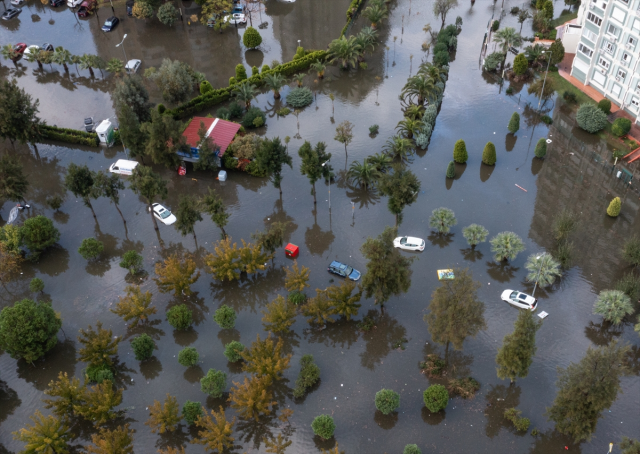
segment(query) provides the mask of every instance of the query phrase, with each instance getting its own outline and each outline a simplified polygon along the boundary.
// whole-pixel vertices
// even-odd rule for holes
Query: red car
[[[15,52],[15,56],[12,61],[16,61],[20,59],[21,59],[27,47],[26,43],[16,43],[18,44],[14,45],[13,50]]]
[[[80,17],[88,17],[93,11],[96,7],[98,3],[94,0],[86,0],[81,3],[79,8],[77,14]]]

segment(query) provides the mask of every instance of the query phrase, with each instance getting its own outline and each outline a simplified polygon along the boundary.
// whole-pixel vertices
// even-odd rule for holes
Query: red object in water
[[[180,166],[178,170],[178,174],[182,176],[186,175],[186,167],[184,166]]]
[[[299,254],[299,249],[296,245],[289,243],[285,248],[285,254],[287,257],[296,258]]]

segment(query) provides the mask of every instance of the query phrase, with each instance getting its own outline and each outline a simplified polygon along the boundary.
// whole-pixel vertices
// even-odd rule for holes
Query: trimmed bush
[[[626,118],[617,118],[614,122],[612,126],[612,130],[613,134],[619,137],[625,136],[630,130],[632,125],[630,120]]]
[[[619,197],[615,197],[610,203],[607,209],[607,215],[611,217],[616,217],[620,214],[621,208],[621,201]]]
[[[229,78],[229,86],[230,86],[234,85],[238,83],[237,79],[233,76]]]
[[[257,47],[261,44],[263,39],[258,31],[254,27],[248,27],[243,35],[243,43],[247,48],[252,49]]]
[[[182,409],[182,415],[186,423],[191,426],[196,422],[197,418],[203,414],[202,410],[202,406],[200,402],[195,402],[187,400],[184,405]]]
[[[55,126],[43,125],[41,127],[41,132],[46,139],[69,143],[74,144],[78,144],[96,147],[99,146],[99,139],[97,133],[88,133],[84,131],[64,128],[59,128]]]
[[[510,120],[508,125],[508,129],[510,133],[514,134],[519,130],[520,124],[520,117],[518,113],[514,112]]]
[[[313,94],[309,88],[305,87],[297,87],[290,91],[286,98],[286,103],[294,108],[301,108],[305,107],[309,105],[313,102]]]
[[[528,61],[526,57],[523,53],[519,53],[514,60],[513,67],[513,71],[516,76],[524,75],[527,71],[528,67]]]
[[[311,425],[314,434],[325,440],[332,438],[336,427],[333,418],[329,415],[318,415],[313,421]]]
[[[296,382],[296,386],[293,392],[294,397],[300,398],[304,395],[307,389],[315,385],[320,380],[320,368],[313,361],[313,355],[307,354],[300,359],[301,369]]]
[[[203,95],[213,91],[213,88],[211,84],[206,80],[204,80],[200,85],[200,93]]]
[[[443,66],[448,65],[448,64],[450,60],[448,51],[442,51],[435,54],[434,53],[433,61],[434,65],[439,66]]]
[[[212,369],[209,369],[206,375],[200,380],[202,392],[206,393],[215,398],[221,397],[226,387],[227,381],[227,377],[226,373]]]
[[[34,293],[42,292],[44,289],[44,285],[45,287],[43,280],[39,278],[32,278],[29,284],[29,290]]]
[[[86,381],[99,384],[106,380],[113,381],[114,376],[112,371],[107,364],[101,364],[97,365],[89,365],[85,371]]]
[[[545,139],[541,137],[538,141],[535,148],[535,156],[542,159],[546,156],[547,148],[547,144]]]
[[[406,445],[403,451],[403,454],[422,454],[422,452],[416,444],[409,444],[407,445]]]
[[[495,71],[497,68],[505,58],[505,54],[500,52],[493,52],[486,57],[484,63],[484,69],[488,71]]]
[[[256,107],[250,107],[247,112],[243,117],[241,122],[242,126],[248,129],[256,127],[256,120],[260,119],[261,123],[259,126],[262,126],[266,120],[266,115],[260,108]]]
[[[119,266],[123,268],[128,270],[131,275],[135,274],[142,269],[143,261],[143,257],[134,250],[129,250],[123,254],[122,260],[120,261]]]
[[[167,311],[167,319],[173,328],[179,330],[187,330],[191,325],[193,321],[192,312],[186,304],[180,304],[173,307]]]
[[[165,104],[160,103],[159,105],[158,103],[157,109],[158,111],[161,115],[165,113],[166,109],[167,108],[163,105]]]
[[[240,64],[236,65],[235,72],[235,76],[236,82],[241,82],[247,79],[247,75],[246,70],[243,64],[239,63]]]
[[[495,32],[499,29],[500,23],[498,20],[494,20],[494,22],[492,24],[492,31]]]
[[[542,122],[543,122],[548,125],[550,125],[553,123],[553,119],[550,116],[546,115],[542,115],[541,118]]]
[[[78,249],[78,251],[82,257],[88,260],[94,259],[100,256],[104,248],[104,244],[100,241],[94,238],[87,238],[82,240],[81,246]]]
[[[375,124],[369,127],[369,129],[370,135],[374,135],[378,134],[379,129],[379,125]]]
[[[178,361],[182,366],[189,367],[193,366],[197,364],[199,360],[199,355],[197,351],[194,347],[186,347],[180,351],[178,357]]]
[[[295,305],[299,305],[304,303],[308,299],[307,298],[306,294],[297,290],[295,290],[289,293],[287,298],[289,302],[293,303]]]
[[[598,102],[597,106],[601,111],[607,115],[609,115],[611,111],[611,101],[605,98]]]
[[[261,69],[261,73],[265,74],[263,73],[266,71],[270,71],[271,67],[270,69],[269,65],[265,64]]]
[[[215,313],[213,317],[214,321],[223,329],[232,329],[235,325],[235,321],[237,316],[235,311],[230,307],[226,305],[222,305]]]
[[[449,178],[454,178],[456,174],[455,169],[455,165],[454,161],[450,161],[447,167],[446,173],[446,177]]]
[[[563,99],[569,103],[575,103],[577,102],[577,98],[576,94],[567,90],[565,90],[563,94]]]
[[[468,155],[465,142],[460,138],[455,144],[453,154],[453,160],[457,163],[462,164],[466,163],[468,159]]]
[[[589,104],[582,104],[579,108],[576,117],[578,125],[584,130],[591,133],[595,133],[603,129],[607,123],[607,117],[605,113],[595,105]]]
[[[255,66],[253,66],[252,69],[252,76],[256,76],[256,75],[260,74],[259,69]]]
[[[439,412],[447,407],[449,396],[447,389],[443,385],[435,384],[437,385],[432,385],[424,391],[423,396],[423,400],[427,409],[433,413]]]
[[[231,102],[228,106],[229,113],[231,119],[237,118],[241,118],[243,114],[244,111],[242,106],[238,103],[234,101],[235,102]]]
[[[136,360],[142,361],[147,359],[151,357],[155,348],[155,344],[153,340],[150,336],[145,333],[141,335],[134,338],[131,342],[132,347],[135,355]]]
[[[243,359],[239,352],[245,351],[245,346],[241,343],[237,341],[233,341],[225,345],[224,355],[228,361],[234,363]]]
[[[496,154],[496,150],[494,145],[492,142],[488,142],[485,146],[483,151],[482,158],[482,162],[487,165],[495,165],[497,159]]]
[[[392,390],[386,389],[382,389],[376,393],[375,398],[375,404],[376,408],[384,414],[387,415],[399,408],[400,404],[400,395]]]

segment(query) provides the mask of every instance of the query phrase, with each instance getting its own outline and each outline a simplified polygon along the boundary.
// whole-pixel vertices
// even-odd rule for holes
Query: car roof
[[[332,261],[330,265],[331,266],[336,267],[340,267],[344,265],[344,264],[338,261]]]
[[[106,20],[108,21],[112,21],[117,20],[117,17],[113,16],[110,17]]]
[[[408,242],[415,243],[419,243],[423,241],[422,239],[416,237],[412,237],[408,236],[406,237],[405,237]]]

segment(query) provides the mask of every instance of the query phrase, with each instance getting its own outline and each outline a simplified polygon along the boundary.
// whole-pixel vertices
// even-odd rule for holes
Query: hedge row
[[[264,76],[268,74],[273,74],[277,73],[288,76],[298,72],[307,70],[311,64],[319,60],[324,61],[327,57],[327,51],[311,51],[304,57],[279,65],[274,68],[255,75],[241,82],[238,82],[227,87],[212,90],[206,93],[193,98],[188,102],[173,109],[167,109],[165,113],[170,114],[177,119],[187,118],[204,109],[212,107],[229,99],[233,90],[237,85],[247,82],[258,87],[262,86]]]
[[[352,0],[346,13],[347,21],[341,32],[340,37],[344,36],[346,33],[348,28],[354,20],[355,16],[358,11],[367,0]]]
[[[90,146],[99,146],[99,139],[97,133],[88,133],[84,131],[65,128],[61,128],[54,126],[44,125],[40,127],[45,138],[68,143],[79,144]]]

